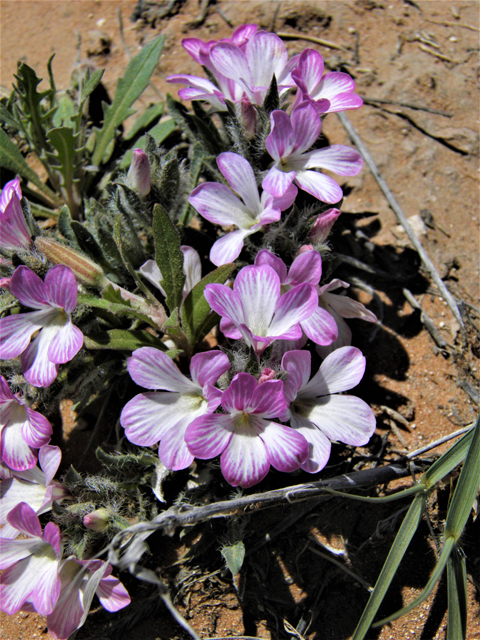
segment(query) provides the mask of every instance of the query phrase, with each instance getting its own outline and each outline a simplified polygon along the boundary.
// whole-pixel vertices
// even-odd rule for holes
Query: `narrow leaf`
[[[236,268],[236,264],[230,263],[219,267],[207,275],[199,282],[195,286],[188,294],[185,299],[182,309],[182,325],[191,345],[206,335],[199,336],[199,332],[211,312],[211,309],[204,295],[205,287],[209,284],[217,283],[223,285]]]
[[[227,565],[229,569],[233,576],[237,576],[240,571],[245,557],[245,547],[243,542],[240,541],[232,545],[225,546],[221,549],[221,553],[224,558]]]
[[[92,74],[87,66],[84,84],[81,91],[81,102],[83,103],[99,84],[103,76],[105,69],[96,69]]]
[[[466,640],[467,616],[467,596],[466,567],[465,556],[460,549],[455,549],[452,554],[447,563],[447,582],[448,604],[447,640]]]
[[[190,190],[192,191],[197,186],[204,161],[208,158],[211,159],[212,157],[206,154],[203,144],[198,142],[193,145],[191,154],[190,167]],[[179,217],[179,224],[186,226],[188,225],[195,211],[191,204],[187,201],[183,211]]]
[[[74,134],[73,129],[69,127],[60,127],[50,130],[47,134],[48,141],[56,151],[56,154],[47,154],[58,163],[53,167],[60,172],[63,178],[63,186],[68,194],[73,189],[74,173],[77,163],[76,157],[78,152],[77,145],[79,134]]]
[[[0,104],[0,122],[3,122],[16,131],[20,130],[20,126],[18,122],[15,118],[8,110],[3,104]]]
[[[428,489],[447,475],[461,463],[462,463],[466,456],[472,441],[474,432],[474,427],[468,432],[458,441],[429,468],[424,475],[422,481]]]
[[[170,219],[165,210],[157,203],[153,210],[153,227],[155,246],[155,259],[163,278],[160,283],[166,294],[166,303],[171,313],[175,308],[179,308],[182,302],[182,296],[185,277],[183,270],[183,255],[180,249],[180,237],[177,229]]]
[[[125,140],[130,140],[136,137],[142,130],[146,130],[147,128],[153,121],[162,116],[164,109],[164,102],[159,102],[149,107],[137,118],[128,132],[125,136]]]
[[[123,77],[118,80],[113,103],[109,106],[105,106],[105,119],[102,129],[97,131],[97,135],[95,151],[92,157],[92,164],[99,166],[104,156],[108,145],[115,136],[115,131],[122,122],[134,112],[131,108],[132,104],[138,99],[148,84],[151,76],[157,65],[163,48],[164,36],[160,36],[145,46],[140,53],[131,60]]]
[[[164,343],[147,331],[134,330],[130,331],[126,330],[115,329],[97,333],[90,336],[85,336],[84,341],[86,348],[91,349],[109,349],[127,351],[133,351],[141,347],[148,346],[157,348],[162,350],[166,350]]]
[[[414,499],[404,519],[378,578],[376,584],[354,633],[352,640],[363,640],[367,633],[392,581],[395,575],[399,565],[404,556],[412,538],[416,531],[420,522],[424,508],[424,495],[418,494]]]

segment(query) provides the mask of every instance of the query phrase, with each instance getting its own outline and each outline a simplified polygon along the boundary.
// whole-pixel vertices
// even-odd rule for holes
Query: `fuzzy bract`
[[[56,378],[60,364],[70,361],[78,352],[83,344],[83,333],[72,323],[71,315],[75,308],[77,300],[77,284],[72,269],[62,265],[51,267],[43,281],[29,268],[21,266],[16,269],[10,281],[10,292],[17,297],[23,305],[38,310],[31,312],[11,315],[0,319],[0,359],[9,359],[23,354],[21,360],[24,376],[31,385],[38,387],[48,387]],[[31,336],[40,331],[31,343]]]
[[[289,405],[289,409],[282,418],[290,421],[290,425],[305,437],[309,444],[309,456],[302,464],[302,469],[311,473],[319,472],[326,464],[330,455],[331,441],[336,441],[355,446],[365,445],[373,434],[376,425],[374,413],[364,401],[353,396],[339,394],[359,384],[365,370],[365,359],[360,351],[353,347],[343,347],[335,351],[326,358],[317,372],[310,381],[311,365],[311,356],[309,352],[296,350],[286,353],[282,360],[282,368],[289,374],[284,383],[286,399]]]
[[[318,305],[318,298],[314,287],[309,284],[299,284],[282,295],[280,278],[274,269],[268,265],[248,266],[241,269],[235,280],[233,290],[226,285],[214,284],[206,285],[205,296],[212,309],[222,317],[220,328],[227,337],[235,339],[243,338],[249,346],[253,347],[259,356],[264,349],[275,340],[298,340],[303,336],[300,323],[306,320],[315,312]]]
[[[213,223],[225,226],[235,225],[238,229],[227,234],[215,242],[210,253],[210,260],[218,266],[232,262],[237,258],[241,251],[246,237],[262,230],[265,225],[279,220],[282,212],[293,204],[298,191],[292,184],[281,198],[275,197],[264,191],[260,197],[253,169],[246,159],[236,153],[226,152],[219,155],[217,159],[218,167],[230,186],[230,190],[226,185],[215,182],[202,183],[192,191],[189,201],[203,217]]]
[[[21,393],[14,395],[4,377],[0,375],[0,458],[11,470],[20,471],[30,469],[36,465],[37,461],[36,451],[41,447],[49,442],[52,431],[52,427],[49,421],[41,414],[31,409],[24,403]]]
[[[187,468],[193,461],[193,456],[188,450],[184,440],[185,432],[188,426],[195,418],[214,411],[220,403],[222,392],[213,385],[230,367],[228,356],[218,351],[210,351],[192,356],[190,369],[192,380],[183,375],[169,357],[163,352],[151,347],[144,347],[135,351],[129,359],[127,364],[130,375],[137,384],[148,389],[159,389],[164,390],[139,394],[127,403],[121,414],[120,421],[125,430],[127,438],[136,445],[149,446],[159,442],[159,458],[168,469],[177,470]]]
[[[0,248],[9,251],[24,251],[28,249],[32,246],[32,242],[31,235],[25,220],[20,201],[22,197],[20,185],[20,179],[17,178],[8,182],[3,188],[0,197]]]
[[[308,456],[308,444],[301,434],[290,428],[279,424],[273,420],[284,413],[287,406],[283,391],[283,382],[279,380],[268,380],[260,384],[250,373],[238,373],[222,396],[222,407],[226,413],[206,415],[197,419],[188,427],[185,438],[191,454],[201,459],[209,459],[221,454],[221,469],[226,480],[233,486],[249,487],[261,481],[267,474],[271,465],[279,471],[290,472],[298,469]]]
[[[313,169],[326,169],[343,176],[354,176],[361,170],[363,162],[360,153],[354,149],[343,145],[334,145],[308,151],[318,138],[321,130],[321,120],[314,106],[308,101],[304,101],[294,109],[291,116],[280,110],[276,110],[271,113],[271,131],[266,140],[266,149],[275,162],[262,181],[263,188],[276,197],[282,196],[293,182],[299,187],[323,202],[336,203],[343,197],[342,189],[334,179]]]

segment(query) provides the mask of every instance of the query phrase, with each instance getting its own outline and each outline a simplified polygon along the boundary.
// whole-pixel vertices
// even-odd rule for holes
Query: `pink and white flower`
[[[290,291],[293,287],[306,283],[317,288],[322,274],[321,257],[319,251],[308,250],[301,253],[296,257],[288,271],[284,262],[268,250],[261,250],[255,257],[255,266],[268,265],[274,269],[280,278],[282,292]],[[308,318],[299,323],[303,331],[314,343],[321,345],[329,345],[338,338],[338,330],[334,317],[319,305]]]
[[[182,295],[184,300],[188,294],[201,279],[201,260],[196,250],[188,246],[181,246],[180,248],[183,254],[183,272],[185,276],[185,281]],[[161,285],[163,277],[157,263],[153,260],[149,260],[141,266],[139,270],[142,275],[165,296],[165,292]]]
[[[241,269],[235,280],[233,290],[226,285],[216,284],[206,285],[205,296],[211,308],[222,317],[220,328],[227,337],[235,339],[243,338],[259,355],[275,340],[298,340],[303,336],[300,323],[306,320],[315,312],[318,305],[318,298],[314,287],[309,284],[299,284],[282,295],[280,277],[270,265],[248,266]]]
[[[330,208],[317,216],[308,236],[309,240],[316,243],[322,243],[326,241],[335,222],[341,214],[341,210],[334,208]]]
[[[222,408],[228,413],[206,415],[196,420],[188,427],[185,438],[190,451],[196,458],[209,459],[221,454],[221,469],[226,480],[233,486],[249,487],[261,481],[267,474],[271,465],[279,471],[290,472],[299,468],[305,461],[308,455],[308,444],[301,434],[290,428],[271,421],[285,412],[287,405],[283,391],[283,382],[279,380],[271,380],[258,384],[255,378],[247,373],[238,373],[222,396]]]
[[[373,434],[376,425],[374,413],[365,402],[357,397],[339,394],[356,386],[363,376],[365,369],[365,358],[359,350],[353,347],[343,347],[335,351],[326,358],[317,373],[309,381],[311,369],[311,356],[309,352],[296,350],[286,353],[282,360],[282,368],[289,374],[284,383],[284,395],[290,406],[282,420],[290,419],[290,425],[305,437],[309,444],[309,456],[302,464],[302,469],[310,473],[316,473],[324,467],[329,459],[332,440],[355,446],[365,445]]]
[[[21,205],[22,192],[20,186],[20,179],[17,178],[8,182],[2,190],[0,197],[0,226],[1,230],[0,239],[0,248],[9,251],[24,251],[29,249],[32,245],[31,235],[25,220]]]
[[[293,182],[299,187],[325,203],[337,203],[343,196],[342,189],[333,178],[312,169],[326,169],[343,176],[354,176],[360,172],[363,162],[361,154],[353,148],[341,145],[334,145],[311,151],[307,151],[319,137],[321,129],[321,120],[314,107],[309,101],[304,101],[294,109],[291,116],[280,110],[276,110],[271,113],[271,131],[266,140],[267,151],[274,160],[274,164],[267,173],[262,183],[263,188],[276,197],[282,196]]]
[[[293,203],[298,191],[292,184],[281,197],[275,197],[264,190],[260,198],[252,166],[246,159],[236,153],[226,152],[219,155],[217,159],[218,167],[230,186],[212,182],[204,183],[195,188],[188,200],[203,217],[213,223],[225,226],[234,225],[239,229],[227,234],[215,242],[210,253],[210,260],[217,266],[235,261],[241,251],[246,237],[262,230],[264,226],[280,219],[282,210],[289,208]]]
[[[14,395],[4,377],[0,375],[0,459],[10,468],[16,471],[22,471],[35,467],[37,460],[36,450],[48,443],[52,434],[52,426],[44,416],[28,407],[23,400],[21,393]]]
[[[203,78],[182,74],[170,75],[166,81],[187,84],[188,87],[179,91],[179,97],[186,100],[204,100],[221,110],[225,110],[224,100],[239,102],[244,98],[254,105],[262,105],[274,76],[275,76],[280,95],[296,84],[292,77],[292,72],[296,66],[299,56],[294,56],[289,62],[287,50],[281,39],[276,34],[256,30],[256,25],[245,25],[236,30],[232,39],[204,43],[196,39],[187,39],[182,43],[193,58],[209,70],[217,84]]]
[[[368,309],[361,303],[339,293],[331,293],[335,290],[349,288],[349,284],[338,279],[334,279],[329,283],[318,288],[319,298],[319,305],[325,309],[334,318],[338,328],[338,336],[336,340],[328,345],[318,345],[316,348],[317,352],[324,358],[330,353],[339,348],[351,344],[352,333],[344,318],[357,318],[374,323],[378,322],[376,315]]]
[[[77,300],[77,286],[74,274],[70,268],[58,264],[48,271],[44,282],[29,268],[21,266],[16,269],[11,279],[9,287],[12,294],[16,296],[23,305],[38,310],[31,312],[11,315],[0,319],[0,359],[9,359],[22,354],[22,369],[27,381],[35,387],[48,387],[56,378],[60,364],[70,361],[77,353],[83,345],[83,333],[71,322],[71,315],[75,308]],[[40,332],[30,344],[31,336],[40,330]]]
[[[59,527],[51,522],[46,525],[43,533],[38,517],[29,505],[23,502],[13,509],[7,516],[9,524],[27,537],[27,539],[12,539],[0,538],[0,570],[4,570],[0,587],[0,609],[11,615],[20,610],[26,602],[31,602],[37,612],[43,615],[47,615],[52,612],[57,601],[60,591],[59,567],[62,551]]]
[[[112,569],[111,565],[99,560],[91,560],[81,561],[72,557],[65,560],[62,564],[59,575],[61,583],[60,593],[54,609],[47,617],[47,624],[50,635],[60,640],[65,640],[77,629],[83,625],[89,610],[94,594],[98,596],[101,604],[107,611],[114,612],[123,608],[130,603],[130,597],[124,586],[118,579],[111,575]]]
[[[192,357],[190,369],[192,380],[183,375],[175,364],[165,353],[150,347],[144,347],[135,351],[128,360],[127,365],[131,378],[139,385],[148,389],[160,389],[165,391],[159,392],[141,393],[128,402],[121,413],[120,421],[126,432],[126,436],[132,443],[142,446],[150,446],[159,442],[159,458],[168,469],[179,470],[190,466],[194,458],[188,450],[184,440],[185,431],[190,423],[198,417],[214,411],[220,404],[222,392],[213,385],[230,367],[228,356],[218,351],[211,351],[197,354]]]
[[[5,538],[12,538],[19,535],[19,531],[8,523],[7,516],[21,502],[27,503],[38,516],[51,510],[53,501],[60,503],[68,494],[65,488],[58,482],[53,480],[61,460],[61,450],[55,446],[45,445],[39,449],[39,466],[23,471],[10,471],[7,476],[0,483],[0,512],[1,536]]]
[[[362,98],[354,93],[355,83],[349,74],[341,72],[329,72],[324,75],[324,63],[322,55],[313,49],[306,49],[300,55],[296,69],[292,73],[292,77],[299,88],[294,107],[304,100],[311,100],[319,115],[327,113],[360,108],[363,104]]]

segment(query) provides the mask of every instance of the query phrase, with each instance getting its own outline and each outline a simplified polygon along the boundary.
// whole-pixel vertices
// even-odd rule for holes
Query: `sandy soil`
[[[176,89],[164,81],[170,73],[199,73],[197,66],[182,49],[181,38],[190,35],[205,39],[225,37],[232,31],[215,6],[236,26],[248,22],[300,37],[286,42],[291,55],[308,46],[319,50],[330,66],[348,71],[355,78],[360,95],[373,102],[348,115],[407,216],[419,216],[426,222],[420,239],[452,293],[467,304],[479,306],[478,169],[479,79],[478,48],[478,2],[377,0],[294,2],[220,1],[210,7],[204,24],[195,28],[190,25],[201,9],[194,0],[179,3],[176,14],[162,19],[155,18],[154,6],[144,20],[129,21],[137,2],[129,0],[101,1],[2,1],[2,87],[10,87],[18,58],[26,61],[45,77],[47,57],[55,51],[54,71],[58,87],[66,89],[74,66],[87,62],[107,69],[103,81],[110,95],[131,54],[161,32],[167,36],[160,66],[139,108]],[[376,409],[379,424],[373,448],[386,438],[391,451],[414,450],[474,421],[478,408],[458,383],[464,379],[478,389],[480,345],[478,336],[479,314],[468,307],[468,346],[463,346],[451,312],[425,278],[407,279],[417,268],[417,258],[367,167],[359,176],[345,180],[344,225],[337,238],[341,252],[365,260],[362,243],[373,242],[375,257],[396,264],[406,283],[370,280],[368,274],[353,270],[351,274],[375,287],[377,298],[358,288],[357,296],[382,318],[380,330],[354,322],[354,341],[367,355],[367,375],[358,393]],[[371,507],[360,512],[350,503],[334,502],[330,507],[312,510],[269,545],[264,545],[247,560],[238,594],[227,577],[206,568],[177,603],[202,638],[248,634],[261,638],[300,637],[287,629],[315,610],[315,619],[304,638],[348,640],[367,600],[365,590],[304,548],[308,533],[335,546],[347,545],[354,566],[370,584],[374,582],[392,540],[396,520],[389,509]],[[446,620],[445,583],[420,608],[370,636],[382,640],[444,639]],[[435,550],[431,533],[425,525],[408,555],[406,565],[392,589],[385,613],[413,600],[425,584],[434,564]],[[137,618],[123,637],[146,640],[186,637],[161,607],[136,608]],[[1,640],[50,639],[43,617],[24,613],[11,617],[1,614]],[[451,348],[450,355],[442,355],[402,293],[402,285],[410,288]],[[115,617],[99,611],[78,633],[77,640],[113,637]],[[276,510],[251,520],[252,532],[245,540],[247,548],[294,511]],[[469,584],[469,639],[479,638],[479,593]],[[334,144],[351,143],[336,117],[328,116],[323,131]],[[86,435],[73,429],[64,445],[66,458],[73,460]],[[431,506],[432,530],[436,532],[445,514],[444,491]],[[405,416],[409,426],[395,425],[381,407],[387,405]],[[167,564],[174,562],[181,550],[179,545],[165,539]],[[302,41],[301,35],[316,36],[344,48],[337,49]],[[480,573],[479,549],[471,551],[471,565]],[[465,543],[478,543],[478,520]],[[382,520],[393,527],[375,535],[377,523]],[[178,587],[178,578],[164,568],[162,575]],[[120,39],[118,15],[122,16],[125,42]],[[358,241],[358,229],[367,239]]]

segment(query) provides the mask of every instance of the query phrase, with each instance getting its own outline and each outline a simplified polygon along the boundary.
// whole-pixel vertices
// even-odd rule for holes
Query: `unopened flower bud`
[[[258,380],[258,383],[261,384],[268,381],[273,380],[277,377],[276,376],[275,372],[271,369],[265,367],[262,372]]]
[[[255,136],[256,130],[257,113],[255,108],[251,102],[247,98],[242,98],[240,105],[241,111],[241,120],[248,138],[252,138]]]
[[[69,267],[73,272],[77,280],[82,283],[91,286],[102,288],[107,285],[107,280],[101,267],[90,259],[76,251],[49,238],[40,237],[35,240],[35,245],[39,251],[47,257],[53,264],[62,264]]]
[[[318,216],[309,234],[309,239],[315,242],[324,242],[327,238],[335,222],[342,212],[338,209],[332,208],[318,215]]]
[[[307,245],[302,245],[299,249],[297,253],[297,255],[308,252],[309,251],[313,251],[314,249],[313,245],[309,244],[305,244]]]
[[[140,198],[146,197],[149,193],[151,189],[150,164],[147,155],[140,149],[135,149],[133,152],[133,156],[127,176],[127,184],[133,191],[137,192]]]
[[[110,518],[110,514],[108,510],[104,508],[100,508],[86,515],[83,519],[83,524],[88,528],[96,532],[100,533],[104,531],[107,527],[109,523]]]

